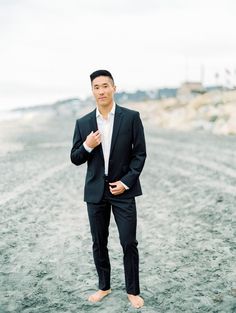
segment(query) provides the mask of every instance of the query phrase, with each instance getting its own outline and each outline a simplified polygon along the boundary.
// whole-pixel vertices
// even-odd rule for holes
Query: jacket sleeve
[[[79,127],[79,124],[78,119],[76,122],[73,139],[73,147],[72,147],[70,156],[71,158],[71,162],[76,165],[80,165],[84,163],[88,160],[90,154],[86,150],[83,145],[83,139],[82,139]]]
[[[140,175],[144,165],[146,157],[146,147],[144,133],[143,125],[142,124],[139,113],[137,113],[134,118],[132,131],[133,133],[133,137],[132,152],[130,161],[129,165],[129,169],[126,175],[124,175],[121,179],[122,182],[130,188],[135,184]]]

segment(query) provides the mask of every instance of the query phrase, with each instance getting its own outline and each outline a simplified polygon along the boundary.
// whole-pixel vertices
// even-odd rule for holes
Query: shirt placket
[[[104,153],[105,163],[106,173],[108,170],[108,153],[109,153],[108,149],[109,133],[109,116],[107,120],[104,119],[103,122],[104,129],[103,127],[104,133]]]

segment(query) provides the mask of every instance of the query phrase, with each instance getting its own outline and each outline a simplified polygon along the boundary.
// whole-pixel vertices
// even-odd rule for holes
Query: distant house
[[[206,91],[201,82],[184,82],[179,88],[177,92],[177,97],[181,100],[186,101],[190,100],[190,99],[198,94],[201,94],[206,92]]]

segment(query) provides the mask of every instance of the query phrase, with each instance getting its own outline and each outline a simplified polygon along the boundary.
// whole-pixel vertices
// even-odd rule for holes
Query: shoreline
[[[181,102],[178,98],[168,98],[160,100],[151,100],[143,102],[128,102],[120,105],[139,111],[143,121],[157,128],[170,129],[184,131],[188,131],[197,130],[218,135],[236,135],[236,91],[229,91],[227,92],[211,92],[197,96],[191,99],[186,103]],[[80,105],[73,105],[65,101],[56,106],[55,104],[42,106],[29,107],[7,111],[0,111],[0,122],[2,123],[14,120],[20,122],[29,119],[43,118],[45,119],[60,116],[75,118],[80,116],[92,110],[95,106],[91,103]]]

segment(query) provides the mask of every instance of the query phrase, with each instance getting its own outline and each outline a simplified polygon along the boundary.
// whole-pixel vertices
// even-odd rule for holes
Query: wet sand
[[[87,296],[97,288],[97,279],[92,257],[90,233],[83,193],[85,166],[77,167],[70,163],[69,157],[74,126],[74,117],[52,116],[48,118],[38,117],[20,123],[11,121],[1,125],[0,178],[0,224],[0,313],[55,313],[110,312],[114,313],[133,312],[161,313],[196,312],[236,312],[236,150],[236,137],[217,136],[205,133],[169,131],[156,129],[145,123],[148,157],[141,179],[144,195],[137,198],[138,216],[138,235],[140,258],[140,271],[141,293],[145,300],[145,306],[139,310],[132,309],[126,298],[122,258],[122,252],[114,219],[111,220],[109,247],[112,269],[112,294],[100,303],[94,305],[87,302]]]

